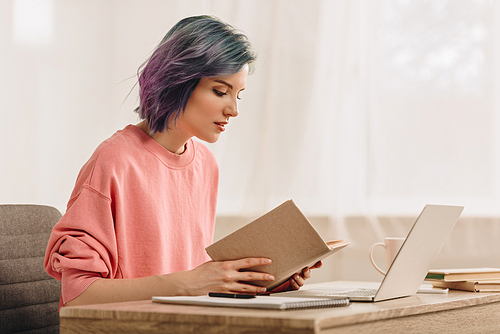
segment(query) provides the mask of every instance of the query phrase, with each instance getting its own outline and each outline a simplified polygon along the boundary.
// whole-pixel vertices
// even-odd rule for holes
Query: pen
[[[235,298],[246,299],[255,298],[255,296],[253,295],[241,294],[223,293],[210,292],[208,295],[211,297],[216,297],[231,298]]]

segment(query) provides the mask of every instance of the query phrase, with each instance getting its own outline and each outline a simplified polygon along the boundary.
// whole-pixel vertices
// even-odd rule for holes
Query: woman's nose
[[[234,102],[227,106],[224,110],[224,114],[228,117],[235,117],[239,115],[238,106],[238,105],[237,101],[234,101]]]

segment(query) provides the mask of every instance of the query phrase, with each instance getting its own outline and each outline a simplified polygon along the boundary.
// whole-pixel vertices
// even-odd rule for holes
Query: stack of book
[[[424,280],[431,282],[434,287],[477,292],[500,292],[500,268],[464,268],[460,269],[446,269],[430,270]]]

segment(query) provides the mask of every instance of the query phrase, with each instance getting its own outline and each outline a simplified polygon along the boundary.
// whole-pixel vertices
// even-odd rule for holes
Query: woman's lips
[[[227,125],[227,122],[214,122],[214,124],[216,124],[218,128],[221,132],[225,131],[225,125]]]

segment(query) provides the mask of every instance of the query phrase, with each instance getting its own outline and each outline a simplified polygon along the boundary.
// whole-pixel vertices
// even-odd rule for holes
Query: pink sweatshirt
[[[186,151],[181,155],[170,153],[135,125],[129,125],[101,144],[81,170],[64,215],[54,228],[49,240],[45,257],[45,270],[52,276],[62,282],[60,307],[77,297],[97,278],[136,278],[191,269],[209,260],[204,248],[212,243],[215,217],[218,182],[218,167],[214,156],[204,145],[192,140],[188,142]]]

